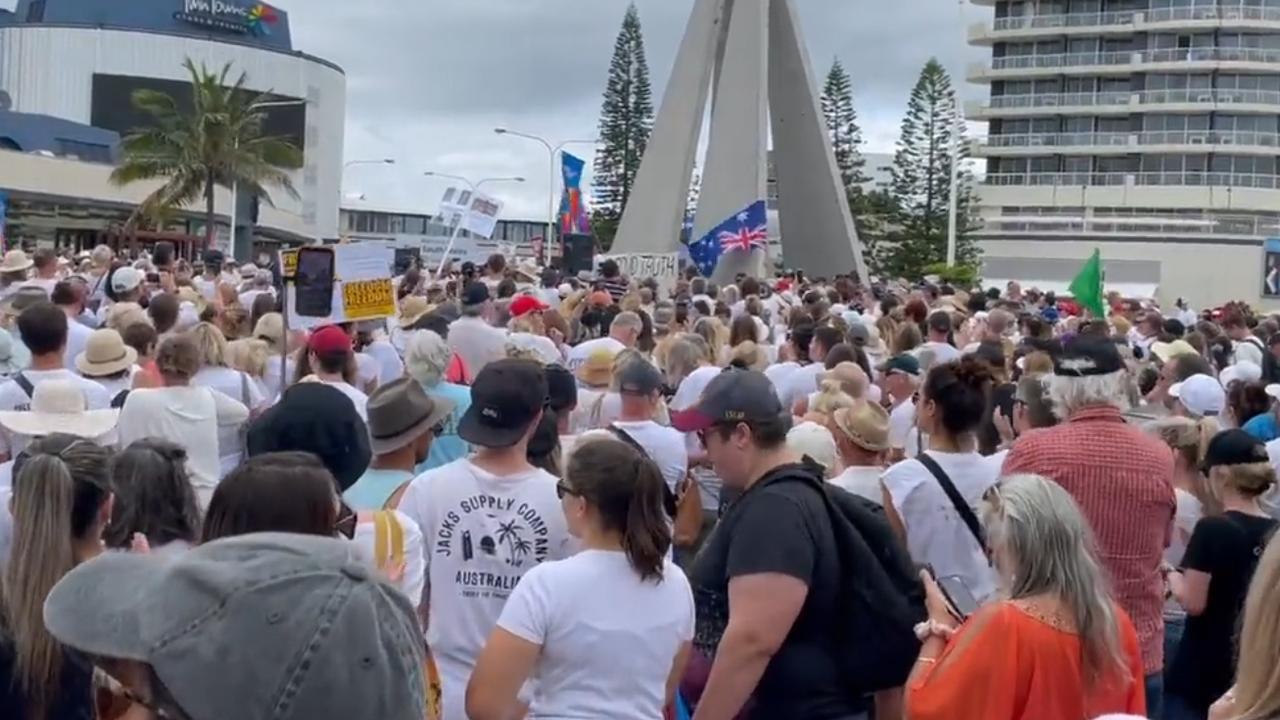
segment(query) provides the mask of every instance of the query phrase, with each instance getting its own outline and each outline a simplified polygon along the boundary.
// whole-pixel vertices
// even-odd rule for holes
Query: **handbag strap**
[[[932,457],[922,451],[915,459],[921,463],[938,481],[940,485],[983,552],[986,552],[987,545],[984,531],[971,507],[964,499],[949,477]]]
[[[381,569],[388,569],[404,561],[404,536],[403,529],[392,511],[383,510],[374,512],[375,534],[375,564]]]

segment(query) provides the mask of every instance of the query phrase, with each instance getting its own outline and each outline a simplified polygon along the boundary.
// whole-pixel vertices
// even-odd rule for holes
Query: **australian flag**
[[[718,225],[700,239],[688,245],[690,256],[702,275],[707,277],[711,276],[722,254],[728,252],[750,252],[767,249],[767,218],[765,201],[758,200]]]

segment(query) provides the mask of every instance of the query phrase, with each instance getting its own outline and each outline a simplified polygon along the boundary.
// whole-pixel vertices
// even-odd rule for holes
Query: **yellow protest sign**
[[[296,274],[298,258],[298,249],[288,249],[280,251],[282,274],[283,278],[293,278]]]
[[[390,278],[369,280],[349,281],[342,283],[343,304],[346,320],[353,321],[385,317],[394,314],[396,309],[393,282]]]

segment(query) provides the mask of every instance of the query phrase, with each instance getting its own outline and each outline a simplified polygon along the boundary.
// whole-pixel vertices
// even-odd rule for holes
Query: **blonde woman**
[[[296,360],[293,353],[297,348],[291,341],[286,349],[281,346],[286,342],[283,324],[283,316],[279,313],[268,313],[260,317],[254,328],[253,337],[266,343],[272,360],[268,362],[263,377],[267,398],[278,398],[284,387],[284,378],[293,378],[296,372]],[[279,359],[282,351],[289,353],[282,376],[281,365]]]
[[[1235,686],[1210,708],[1209,720],[1273,720],[1280,717],[1280,535],[1272,537],[1259,561],[1245,601],[1240,637]]]
[[[279,361],[279,356],[272,355],[270,347],[266,341],[255,338],[245,338],[227,343],[226,359],[229,366],[248,375],[250,379],[258,388],[264,398],[271,399],[271,395],[268,391],[265,379],[269,363],[273,361],[278,365]]]
[[[228,358],[228,344],[220,329],[211,323],[203,322],[198,324],[187,333],[196,345],[201,361],[200,368],[191,379],[190,386],[210,388],[241,403],[254,415],[268,407],[267,397],[260,386],[245,372],[232,367]],[[222,477],[239,465],[244,456],[244,442],[238,426],[219,426],[218,438],[221,471]]]
[[[139,304],[131,302],[124,302],[111,304],[106,310],[103,326],[107,328],[114,329],[123,334],[124,329],[134,324],[141,323],[154,327],[151,317],[147,313]]]

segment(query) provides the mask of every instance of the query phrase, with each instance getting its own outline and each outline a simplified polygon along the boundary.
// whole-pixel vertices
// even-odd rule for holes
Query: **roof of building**
[[[94,162],[113,163],[118,156],[120,136],[115,132],[47,115],[0,111],[0,149],[32,153],[42,153]]]

